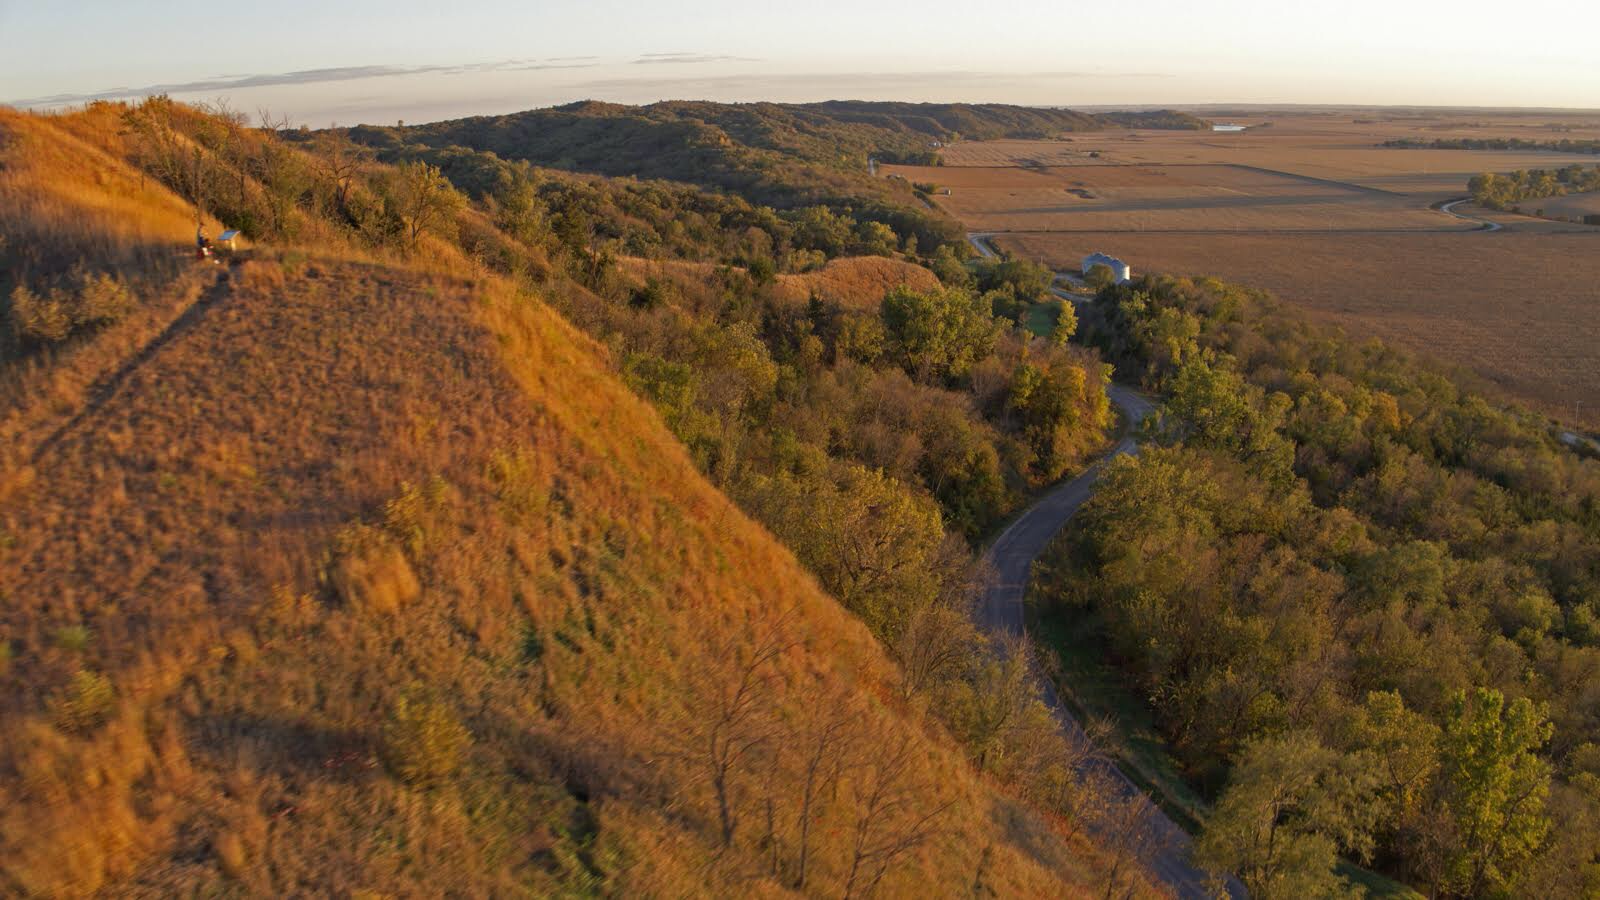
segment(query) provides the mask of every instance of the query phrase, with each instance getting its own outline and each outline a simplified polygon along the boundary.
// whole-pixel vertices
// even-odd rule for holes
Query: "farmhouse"
[[[1096,265],[1103,265],[1109,268],[1117,284],[1125,283],[1131,279],[1131,270],[1128,264],[1119,259],[1099,252],[1095,252],[1083,258],[1081,270],[1083,275],[1087,276]]]

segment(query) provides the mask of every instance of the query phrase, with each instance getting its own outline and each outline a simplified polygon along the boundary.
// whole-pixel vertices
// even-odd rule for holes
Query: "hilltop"
[[[689,420],[668,411],[658,376],[681,363],[622,343],[627,316],[688,319],[707,296],[628,280],[602,240],[566,227],[580,198],[626,200],[632,187],[552,177],[469,203],[428,166],[389,167],[341,145],[292,144],[232,118],[156,100],[50,117],[0,111],[6,312],[3,480],[0,484],[0,617],[0,893],[31,895],[243,893],[740,895],[906,893],[975,884],[996,895],[1068,896],[1145,887],[1122,850],[1087,839],[1088,805],[1029,697],[973,688],[1002,674],[976,656],[959,667],[906,669],[918,639],[884,616],[907,614],[923,635],[946,607],[891,608],[883,586],[842,588],[804,529],[782,531],[801,559],[745,512],[819,472],[856,480],[893,501],[907,555],[881,573],[902,591],[941,590],[911,551],[954,560],[940,508],[974,510],[975,495],[929,494],[911,457],[905,483],[839,459],[734,474],[729,418],[712,458],[680,439]],[[981,418],[943,365],[895,389],[1006,450],[1016,466],[1072,465],[1094,427]],[[722,267],[733,297],[762,296],[750,233],[709,230],[692,246],[745,254],[750,270]],[[219,264],[192,259],[196,204],[211,227],[244,224],[250,245]],[[702,403],[723,402],[738,370],[760,379],[765,351],[735,343],[743,369],[690,368]],[[882,282],[942,291],[932,273],[885,263]],[[1087,361],[1040,348],[1031,372],[1080,372]],[[988,731],[982,702],[1017,703],[1004,731]],[[761,218],[774,256],[790,238],[782,220]],[[850,298],[811,301],[816,317]]]

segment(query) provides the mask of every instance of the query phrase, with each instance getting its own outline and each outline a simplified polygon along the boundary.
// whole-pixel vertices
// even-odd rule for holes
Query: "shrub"
[[[13,330],[20,338],[38,344],[59,343],[78,331],[112,324],[126,317],[134,306],[132,294],[121,281],[108,274],[91,274],[80,271],[73,273],[66,285],[53,288],[42,295],[22,284],[14,288],[11,296],[10,315]]]
[[[52,635],[54,643],[60,648],[77,652],[85,650],[92,638],[92,633],[90,629],[82,625],[62,626],[55,630]]]
[[[13,330],[20,338],[37,343],[54,343],[62,341],[70,334],[72,327],[71,315],[57,300],[54,293],[42,297],[23,285],[19,285],[12,291],[10,313]]]
[[[400,607],[420,595],[421,586],[403,551],[388,534],[370,526],[358,524],[345,529],[336,537],[334,551],[326,572],[327,581],[341,601],[360,611],[386,614],[396,612]]]
[[[382,759],[393,775],[410,784],[428,784],[447,777],[459,768],[462,755],[471,743],[471,735],[448,707],[435,701],[417,697],[402,697],[393,706],[384,725],[382,736]]]
[[[105,675],[85,669],[77,672],[68,686],[54,701],[53,710],[57,726],[66,731],[73,732],[87,731],[103,722],[113,707],[115,700],[115,690],[109,679]]]

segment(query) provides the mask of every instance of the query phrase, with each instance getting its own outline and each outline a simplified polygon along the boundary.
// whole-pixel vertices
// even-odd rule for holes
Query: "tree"
[[[896,859],[929,841],[936,832],[937,820],[955,804],[954,800],[938,801],[938,786],[915,778],[915,744],[909,735],[901,734],[872,742],[872,749],[854,768],[848,781],[856,812],[850,832],[851,860],[843,893],[844,900],[872,894]]]
[[[423,234],[443,231],[465,204],[464,198],[455,191],[438,167],[418,160],[400,165],[393,189],[395,212],[401,224],[408,251],[415,251]]]
[[[543,205],[538,198],[537,183],[526,164],[502,170],[492,198],[491,206],[496,223],[502,230],[523,243],[532,244],[540,242],[549,230]]]
[[[350,224],[357,224],[351,208],[350,201],[355,181],[367,167],[371,155],[369,150],[354,143],[345,132],[335,129],[318,132],[315,146],[317,151],[318,171],[332,188],[336,212]]]
[[[1381,820],[1393,830],[1414,828],[1439,764],[1438,747],[1440,729],[1420,713],[1407,709],[1399,693],[1392,691],[1374,691],[1368,693],[1352,724],[1352,742],[1357,750],[1369,755],[1378,776],[1377,796],[1386,811]]]
[[[831,701],[824,704],[825,713],[808,723],[808,727],[794,737],[802,755],[800,794],[797,811],[797,842],[794,883],[795,888],[802,891],[806,888],[811,854],[811,830],[816,820],[823,797],[833,791],[843,773],[844,767],[853,749],[857,716],[861,713],[841,690],[832,695]]]
[[[1084,276],[1084,281],[1093,291],[1100,292],[1117,283],[1115,274],[1110,267],[1102,263],[1094,265]]]
[[[287,117],[273,119],[270,113],[263,109],[260,113],[262,137],[257,143],[257,152],[253,164],[257,179],[264,190],[268,218],[265,231],[273,237],[291,237],[293,214],[300,201],[312,187],[313,177],[301,154],[277,137],[277,133],[290,127]]]
[[[776,663],[794,642],[787,635],[786,614],[751,644],[728,639],[712,657],[720,662],[692,674],[691,709],[686,712],[684,754],[711,787],[723,846],[732,846],[739,823],[738,782],[753,756],[778,733],[771,717]]]
[[[955,288],[970,289],[975,283],[972,273],[966,264],[948,244],[941,244],[935,252],[931,265],[932,270],[946,287]]]
[[[784,473],[754,480],[745,491],[745,500],[836,597],[863,620],[881,640],[893,647],[919,608],[941,601],[947,590],[959,583],[956,575],[962,562],[946,539],[942,518],[936,503],[879,471],[848,465],[835,472],[795,476]]]
[[[863,255],[893,256],[899,244],[899,237],[890,226],[880,222],[864,221],[856,225],[853,248],[856,253]]]
[[[1524,697],[1507,704],[1500,692],[1480,687],[1471,692],[1459,691],[1450,699],[1441,741],[1438,799],[1451,824],[1443,839],[1443,886],[1448,890],[1469,896],[1513,891],[1520,875],[1527,869],[1552,825],[1544,807],[1550,784],[1550,766],[1535,753],[1553,734],[1545,712]]]
[[[899,286],[885,297],[881,305],[881,314],[890,347],[908,373],[925,380],[961,381],[978,361],[992,352],[1000,331],[986,300],[963,290],[945,289],[922,292]]]
[[[1014,258],[997,261],[987,260],[980,262],[977,274],[979,290],[988,291],[1009,287],[1019,300],[1026,303],[1037,303],[1048,299],[1050,287],[1054,280],[1054,272],[1043,264],[1025,259]]]
[[[1335,872],[1340,847],[1362,852],[1370,847],[1372,776],[1355,758],[1340,755],[1303,732],[1263,739],[1248,745],[1194,848],[1197,857],[1209,870],[1236,873],[1252,897],[1263,899],[1343,896],[1354,892]]]

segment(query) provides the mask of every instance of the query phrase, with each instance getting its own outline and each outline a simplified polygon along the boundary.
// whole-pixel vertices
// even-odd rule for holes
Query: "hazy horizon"
[[[993,14],[945,0],[895,8],[865,8],[828,1],[797,9],[743,5],[723,0],[637,5],[605,1],[578,8],[493,2],[446,9],[412,0],[323,6],[292,0],[270,8],[195,14],[192,6],[163,1],[133,7],[97,1],[35,6],[0,0],[0,102],[43,109],[165,92],[183,100],[224,100],[249,114],[264,108],[307,125],[414,122],[520,110],[588,99],[637,104],[668,99],[808,101],[842,99],[1015,103],[1040,106],[1286,105],[1592,108],[1600,101],[1600,69],[1586,40],[1600,27],[1600,11],[1540,0],[1518,7],[1517,19],[1559,23],[1539,40],[1492,51],[1479,49],[1504,7],[1456,2],[1446,16],[1430,4],[1356,1],[1331,20],[1277,4],[1232,0],[1203,10],[1170,0],[1147,2],[1128,13],[1026,0]]]

